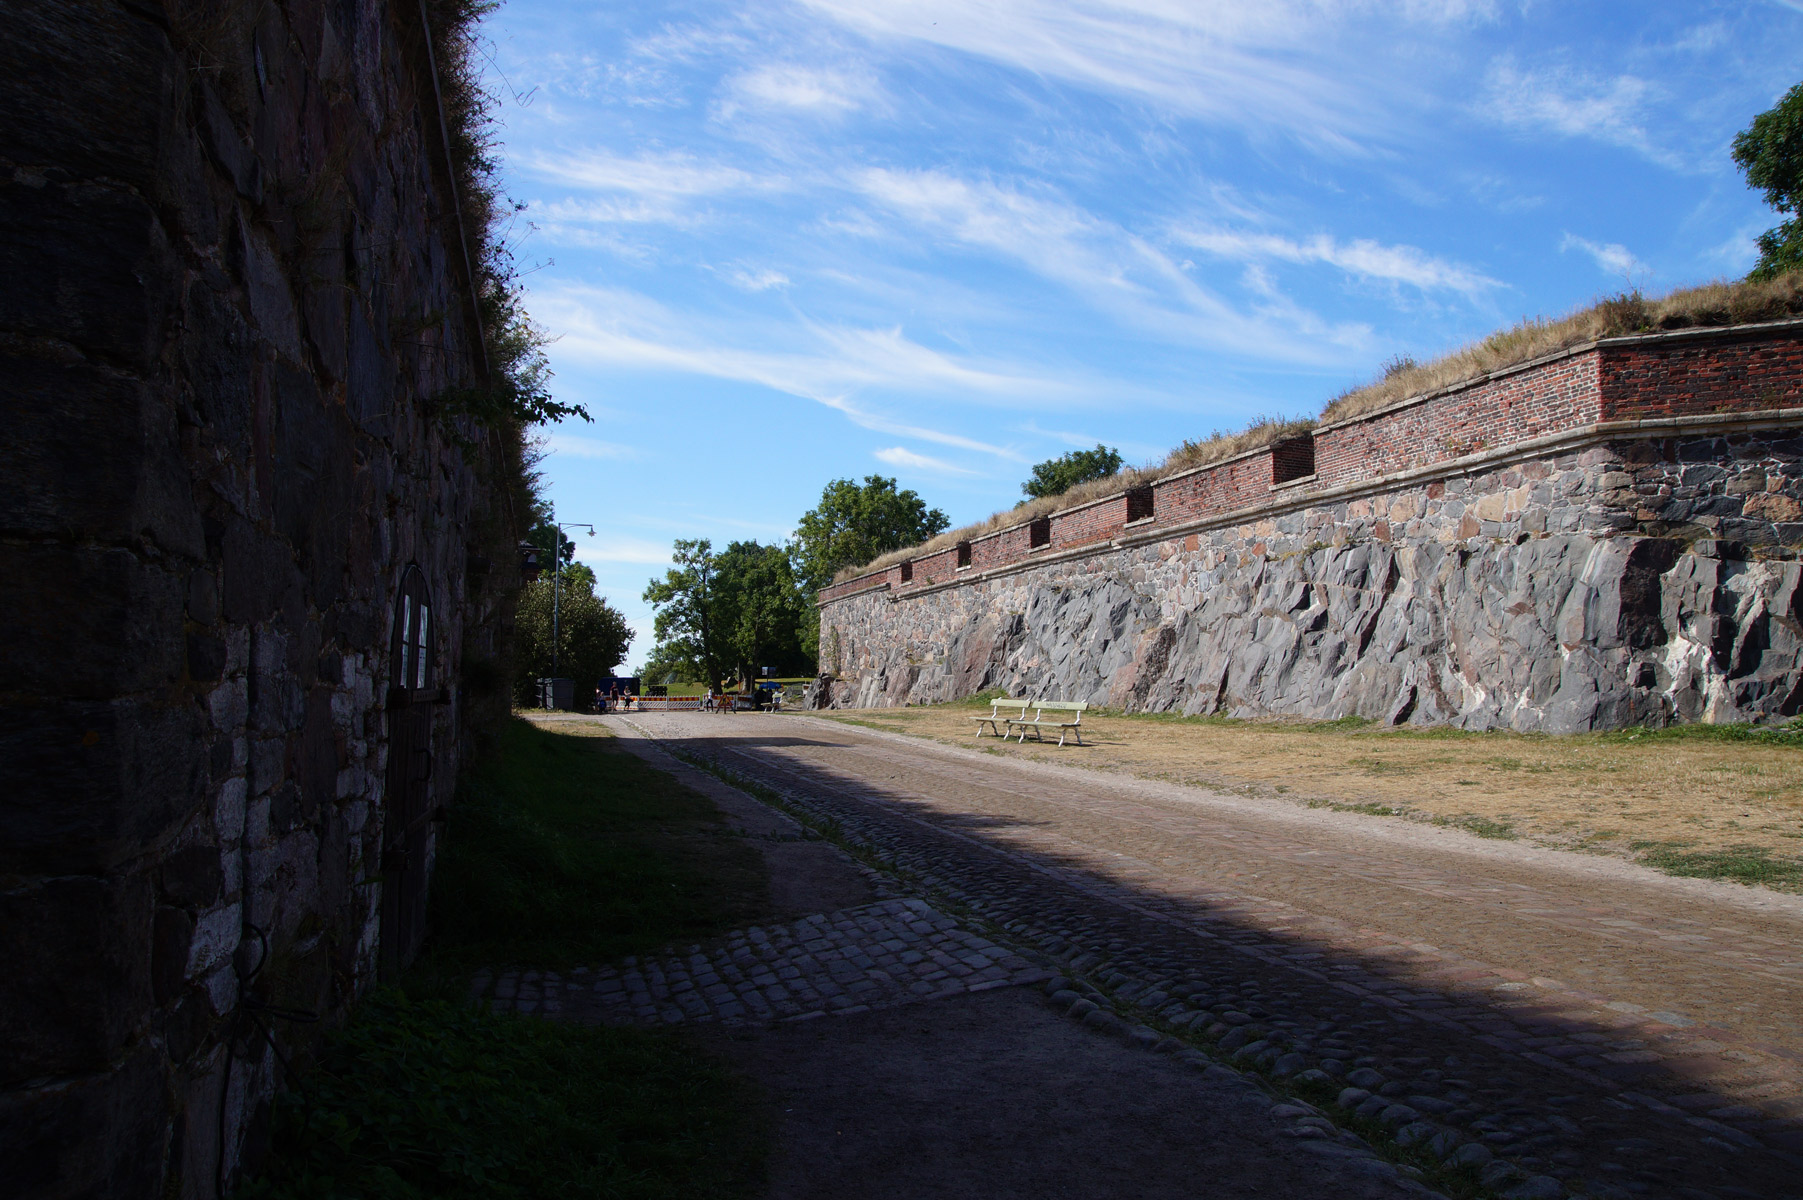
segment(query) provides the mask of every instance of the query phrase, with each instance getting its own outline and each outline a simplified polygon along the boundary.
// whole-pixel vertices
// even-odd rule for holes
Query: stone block
[[[208,773],[201,715],[192,705],[132,701],[0,709],[0,872],[65,873],[102,870],[141,852],[201,807]]]
[[[0,40],[0,110],[10,114],[4,132],[4,156],[27,169],[48,163],[81,177],[96,176],[122,180],[148,193],[156,181],[181,68],[157,20],[133,12],[129,7],[100,0],[28,0],[7,7],[7,36]]]
[[[190,946],[194,931],[194,920],[185,910],[169,906],[159,906],[153,915],[150,943],[152,1001],[159,1006],[166,1005],[180,994],[186,979]]]
[[[166,903],[190,910],[199,910],[213,905],[220,897],[224,883],[220,847],[210,842],[186,847],[167,856],[157,870],[158,891]]]
[[[161,346],[166,317],[174,296],[177,266],[154,211],[145,200],[119,187],[95,185],[61,186],[47,183],[34,187],[14,184],[4,191],[6,220],[0,222],[0,278],[22,282],[0,289],[0,326],[18,333],[72,343],[88,353],[137,371],[150,369]]]
[[[170,1119],[164,1069],[154,1049],[148,1047],[132,1054],[113,1069],[81,1078],[0,1095],[0,1162],[5,1165],[7,1195],[30,1199],[90,1197],[146,1198],[158,1196]]]
[[[0,612],[9,613],[8,635],[0,640],[0,674],[9,689],[43,696],[97,699],[168,687],[181,679],[185,667],[183,577],[123,550],[76,547],[58,543],[0,547]]]
[[[1747,517],[1775,523],[1791,523],[1803,518],[1803,503],[1788,495],[1763,492],[1756,492],[1746,496],[1742,506],[1742,513]]]
[[[210,440],[243,463],[249,461],[251,453],[249,432],[252,420],[255,341],[246,319],[231,300],[211,287],[196,285],[188,290],[183,321],[187,334],[181,345],[183,370],[197,412]]]
[[[0,1070],[8,1084],[35,1077],[74,1075],[103,1070],[140,1029],[151,1004],[152,888],[146,875],[105,878],[78,876],[55,878],[0,895],[0,961],[8,965],[0,975]]]
[[[108,541],[147,536],[168,552],[197,559],[205,550],[193,503],[188,476],[181,461],[173,413],[145,383],[78,361],[55,361],[14,354],[0,354],[0,372],[7,380],[12,398],[0,446],[0,520],[7,529],[30,535]]]

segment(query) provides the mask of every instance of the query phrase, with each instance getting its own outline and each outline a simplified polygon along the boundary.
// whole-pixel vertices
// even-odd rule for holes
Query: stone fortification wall
[[[973,541],[962,569],[956,547],[822,592],[821,664],[836,675],[822,702],[863,706],[943,701],[991,687],[1140,710],[1372,719],[1563,731],[1685,720],[1771,719],[1803,708],[1803,592],[1798,586],[1803,510],[1803,337],[1791,326],[1612,340],[1315,431],[1311,448],[1266,449],[1158,482],[1148,515],[1129,522],[1125,495],[1054,515],[1035,548],[1026,524]]]
[[[230,1187],[281,1077],[266,1028],[296,1056],[390,965],[416,946],[437,805],[447,799],[470,702],[465,662],[496,657],[511,559],[511,518],[493,482],[509,452],[499,437],[465,424],[459,449],[433,402],[480,375],[480,338],[417,1],[28,0],[10,6],[0,50],[0,372],[7,394],[0,458],[0,1169],[7,1196],[211,1197]],[[402,591],[430,606],[420,637],[431,673],[395,643]],[[412,722],[404,763],[389,752],[402,719]],[[414,808],[396,812],[395,778],[407,780]],[[317,1027],[282,1017],[296,1009],[320,1015]]]

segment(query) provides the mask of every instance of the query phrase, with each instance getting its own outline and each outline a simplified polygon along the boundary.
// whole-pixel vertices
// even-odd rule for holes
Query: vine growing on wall
[[[467,415],[489,426],[520,430],[572,416],[590,420],[585,407],[556,400],[550,388],[551,370],[543,348],[552,340],[532,319],[525,306],[518,265],[507,234],[524,206],[508,199],[500,183],[501,151],[497,113],[501,99],[486,85],[483,72],[486,45],[480,32],[480,21],[500,7],[501,0],[424,0],[464,234],[467,239],[487,367],[486,379],[443,397],[447,415]]]

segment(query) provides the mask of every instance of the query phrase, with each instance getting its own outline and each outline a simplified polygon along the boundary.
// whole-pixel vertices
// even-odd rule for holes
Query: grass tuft
[[[1711,851],[1690,851],[1683,842],[1637,842],[1632,845],[1638,861],[1675,876],[1726,880],[1780,890],[1796,891],[1803,886],[1803,859],[1773,859],[1769,848],[1745,843]]]

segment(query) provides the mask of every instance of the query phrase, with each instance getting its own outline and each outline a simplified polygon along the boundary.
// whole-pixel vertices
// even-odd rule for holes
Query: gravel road
[[[1462,834],[983,754],[798,715],[667,714],[609,720],[621,733],[734,777],[856,850],[876,867],[887,895],[916,898],[1008,952],[1057,974],[1054,1003],[1105,1033],[1184,1056],[1226,1060],[1301,1101],[1290,1136],[1335,1144],[1357,1133],[1419,1163],[1463,1162],[1497,1195],[1800,1196],[1803,1186],[1803,901],[1752,889],[1662,876],[1623,863],[1486,841]]]

